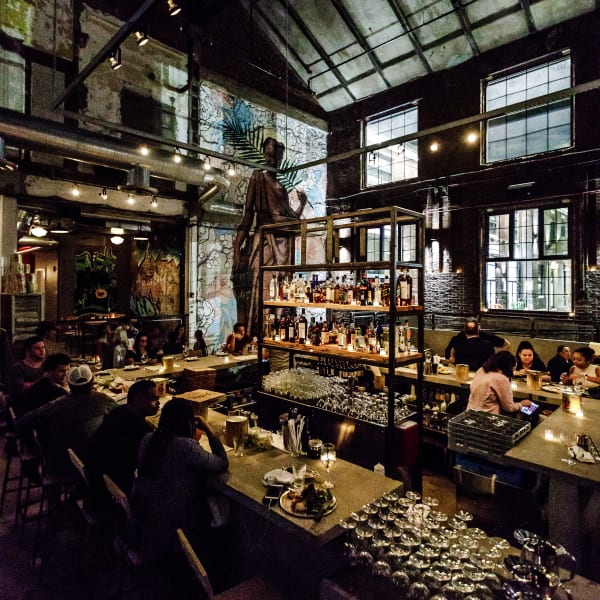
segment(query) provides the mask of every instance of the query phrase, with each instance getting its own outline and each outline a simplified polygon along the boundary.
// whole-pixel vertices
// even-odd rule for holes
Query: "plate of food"
[[[452,370],[447,367],[440,365],[439,365],[437,370],[438,374],[450,374]]]
[[[321,488],[316,487],[313,483],[309,483],[302,491],[286,490],[280,497],[280,505],[282,509],[289,514],[301,518],[312,518],[317,520],[331,513],[336,509],[337,503],[336,499],[329,489]]]
[[[542,386],[542,390],[549,392],[556,393],[560,393],[562,390],[560,386],[551,384],[549,385],[544,385]]]
[[[124,372],[125,371],[131,371],[139,369],[139,366],[137,365],[127,365],[123,367]]]

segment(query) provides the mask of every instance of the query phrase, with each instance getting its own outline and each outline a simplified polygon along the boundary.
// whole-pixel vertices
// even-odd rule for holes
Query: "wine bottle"
[[[269,296],[271,301],[275,301],[277,299],[278,293],[278,288],[277,275],[273,274],[270,282],[269,289]]]

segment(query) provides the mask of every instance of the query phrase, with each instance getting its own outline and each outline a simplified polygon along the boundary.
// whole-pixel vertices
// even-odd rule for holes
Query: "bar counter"
[[[228,453],[230,462],[229,469],[218,488],[226,496],[262,517],[267,518],[279,527],[314,545],[324,545],[343,534],[344,530],[339,525],[339,521],[386,492],[402,488],[402,483],[338,458],[331,470],[330,478],[336,486],[331,490],[337,501],[336,510],[317,521],[287,513],[276,502],[269,508],[261,502],[267,489],[262,482],[263,476],[271,470],[291,465],[295,458],[273,446],[270,450],[260,451],[253,448],[246,449],[244,456],[234,456],[232,451]],[[225,416],[209,408],[208,413],[208,424],[217,432],[222,431],[225,423]],[[302,457],[301,460],[324,477],[325,471],[319,460]]]

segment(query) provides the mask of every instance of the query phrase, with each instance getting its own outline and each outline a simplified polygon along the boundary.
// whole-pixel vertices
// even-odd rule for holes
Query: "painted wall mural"
[[[182,241],[168,236],[159,236],[157,240],[137,241],[133,246],[131,256],[132,287],[130,297],[130,309],[133,314],[140,317],[150,317],[179,315],[180,310],[179,306],[180,298],[180,275],[182,248]]]
[[[192,227],[192,271],[190,275],[190,290],[193,296],[189,306],[190,331],[199,328],[203,330],[210,351],[219,348],[238,320],[252,322],[250,305],[255,278],[235,254],[244,247],[250,252],[251,245],[242,245],[238,233],[242,224],[252,233],[257,222],[256,218],[243,220],[249,185],[255,170],[236,164],[236,172],[226,197],[218,198],[199,215],[198,222]],[[326,132],[281,114],[263,108],[230,95],[223,91],[203,86],[201,97],[201,144],[217,151],[264,162],[262,142],[272,137],[286,148],[280,164],[300,164],[326,156]],[[287,197],[289,218],[293,214],[306,218],[325,215],[326,177],[326,165],[298,171],[296,176],[278,182]],[[308,249],[313,261],[324,256],[324,246],[318,242]]]
[[[110,247],[103,250],[92,250],[88,249],[81,251],[75,255],[76,284],[75,289],[75,314],[96,313],[107,313],[113,310],[117,302],[117,267],[116,258],[112,253]]]

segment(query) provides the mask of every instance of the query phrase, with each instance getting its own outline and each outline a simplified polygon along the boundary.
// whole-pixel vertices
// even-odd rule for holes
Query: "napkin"
[[[579,446],[569,446],[568,449],[569,456],[575,459],[580,462],[591,463],[595,463],[594,457],[590,453]]]

